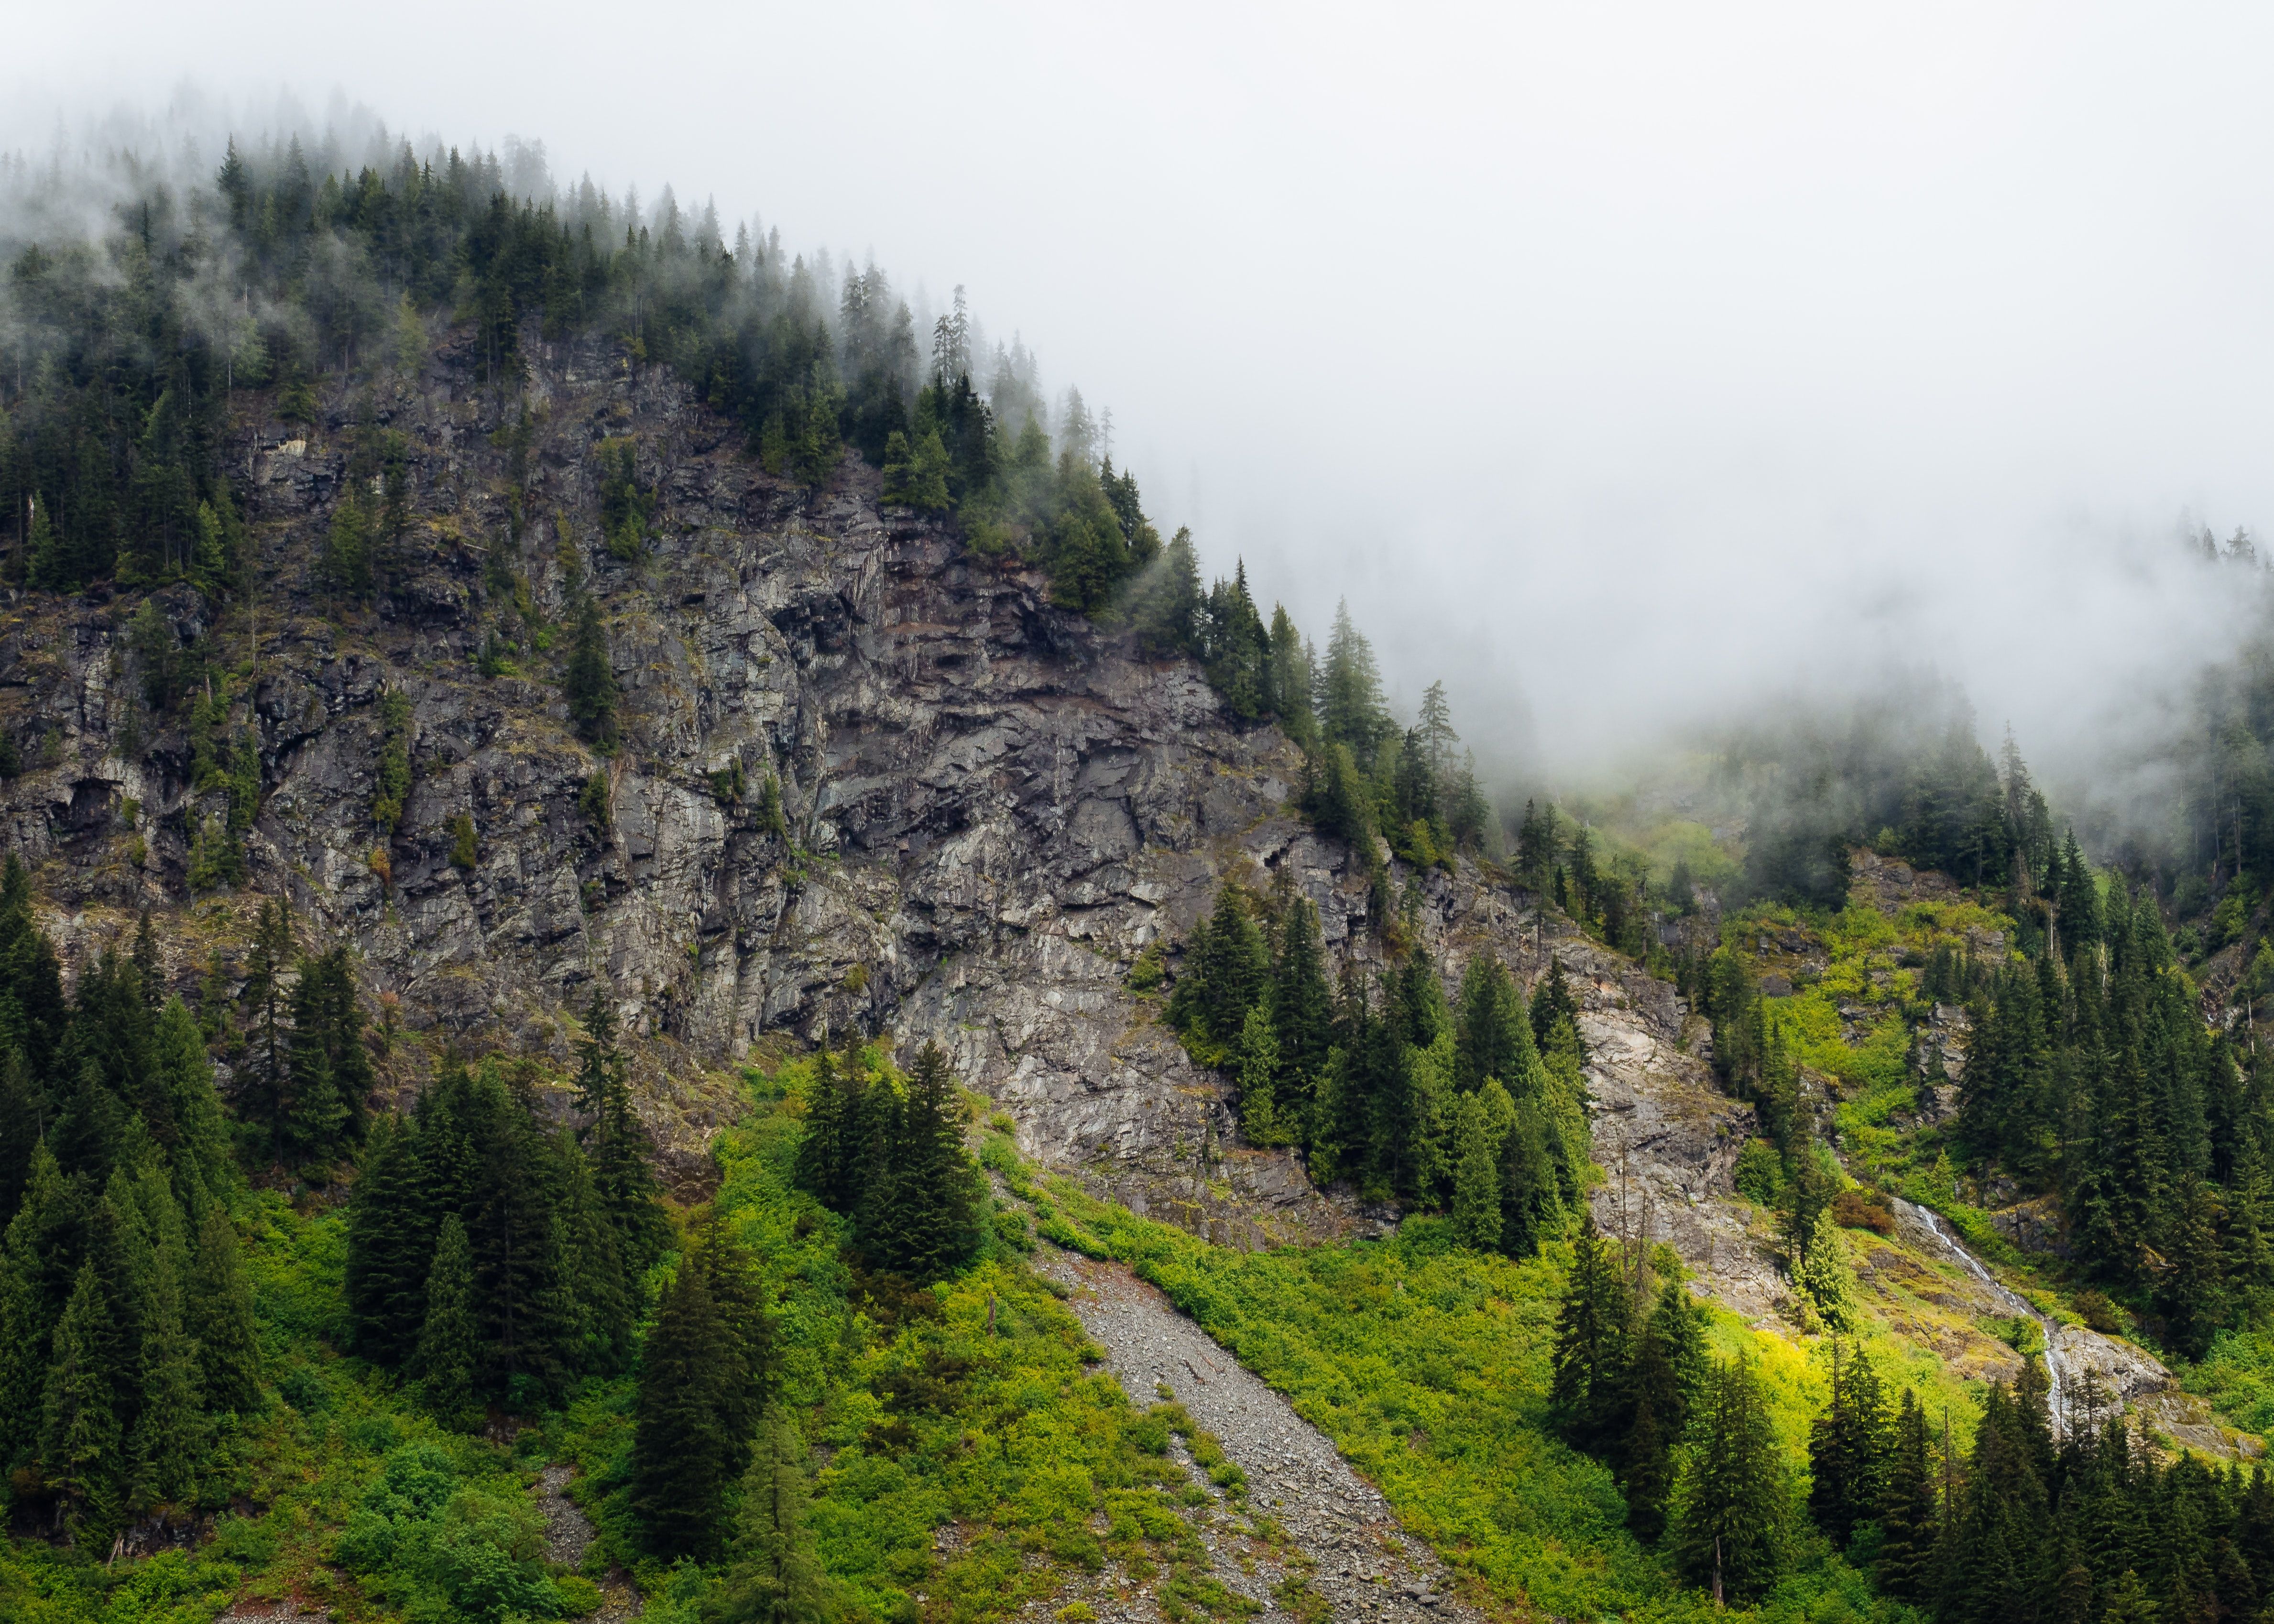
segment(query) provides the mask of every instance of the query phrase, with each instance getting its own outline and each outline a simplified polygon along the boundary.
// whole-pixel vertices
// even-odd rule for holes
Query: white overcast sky
[[[2217,647],[2225,606],[2159,566],[2180,516],[2274,530],[2272,10],[2263,6],[2021,4],[969,5],[403,4],[352,10],[256,0],[221,8],[101,4],[14,7],[0,64],[0,122],[31,148],[116,103],[162,108],[184,78],[255,109],[287,86],[317,110],[342,94],[406,132],[492,146],[509,133],[546,142],[556,173],[764,215],[792,245],[876,255],[905,289],[965,286],[991,334],[1023,333],[1051,384],[1108,406],[1156,518],[1191,524],[1211,571],[1244,554],[1260,596],[1282,598],[1319,636],[1345,593],[1406,703],[1442,673],[1472,741],[1503,747],[1526,726],[1562,761],[1771,686],[1806,691],[1890,653],[1934,662],[2042,747],[2141,674]]]

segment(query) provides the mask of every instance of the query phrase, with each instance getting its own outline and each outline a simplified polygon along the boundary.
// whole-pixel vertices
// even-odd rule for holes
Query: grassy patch
[[[1321,1428],[1446,1560],[1513,1605],[1569,1617],[1706,1618],[1712,1602],[1680,1583],[1661,1553],[1636,1541],[1624,1527],[1624,1501],[1609,1472],[1558,1440],[1547,1408],[1553,1327],[1568,1248],[1519,1263],[1454,1248],[1442,1222],[1411,1219],[1394,1241],[1261,1253],[1231,1252],[1092,1199],[1065,1180],[1030,1190],[1044,1235],[1089,1254],[1128,1261]],[[1804,1470],[1806,1422],[1823,1401],[1818,1352],[1751,1331],[1732,1315],[1715,1311],[1708,1335],[1717,1355],[1743,1353],[1758,1363],[1796,1485]],[[1893,1616],[1894,1611],[1796,1521],[1801,1560],[1760,1612],[1776,1619]],[[1932,1356],[1887,1346],[1897,1382],[1938,1376]]]

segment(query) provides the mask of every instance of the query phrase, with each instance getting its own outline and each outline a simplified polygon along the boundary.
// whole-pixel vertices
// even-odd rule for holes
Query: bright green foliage
[[[580,815],[595,829],[605,831],[612,825],[612,786],[608,771],[603,767],[590,775],[578,794],[577,808]]]
[[[382,838],[391,836],[401,823],[411,780],[410,755],[410,709],[408,695],[400,689],[389,689],[382,695],[380,707],[380,747],[376,776],[377,783],[373,816]]]
[[[1408,1528],[1430,1542],[1451,1566],[1513,1605],[1569,1617],[1714,1617],[1709,1599],[1684,1588],[1670,1562],[1630,1533],[1615,1466],[1589,1459],[1562,1443],[1551,1400],[1556,1305],[1567,1270],[1562,1244],[1525,1262],[1483,1257],[1452,1245],[1446,1224],[1409,1218],[1397,1239],[1379,1244],[1241,1253],[1207,1245],[1183,1232],[1099,1203],[1064,1182],[1053,1181],[1043,1229],[1064,1244],[1127,1260],[1321,1429],[1387,1498]],[[1807,1397],[1791,1347],[1775,1337],[1754,1337],[1721,1313],[1706,1331],[1702,1310],[1683,1305],[1689,1324],[1672,1339],[1695,1351],[1672,1357],[1702,1366],[1708,1334],[1719,1352],[1751,1351],[1778,1407],[1781,1436],[1797,1436]],[[1780,1594],[1778,1606],[1872,1616],[1879,1608],[1864,1577],[1835,1563],[1815,1568]]]
[[[1464,1244],[1486,1252],[1498,1248],[1502,1232],[1500,1145],[1483,1092],[1464,1095],[1457,1103],[1454,1152],[1456,1172],[1450,1214],[1455,1232]],[[1497,1087],[1496,1079],[1488,1086]]]
[[[1856,1327],[1856,1282],[1846,1255],[1843,1237],[1829,1210],[1818,1209],[1810,1224],[1806,1245],[1793,1255],[1790,1270],[1794,1282],[1834,1330],[1851,1330]]]
[[[1292,1139],[1283,1122],[1275,1099],[1281,1061],[1271,1019],[1261,1004],[1247,1011],[1237,1049],[1237,1073],[1239,1087],[1239,1106],[1242,1132],[1251,1145],[1265,1147],[1288,1143]]]
[[[779,782],[776,775],[769,772],[764,783],[756,819],[756,826],[761,831],[779,839],[787,839],[788,831],[782,801]]]
[[[509,1620],[555,1617],[561,1610],[558,1593],[545,1571],[543,1530],[530,1499],[511,1482],[479,1481],[461,1464],[465,1459],[433,1443],[420,1441],[403,1445],[387,1455],[383,1470],[349,1514],[338,1543],[338,1560],[380,1597],[408,1608],[410,1616],[469,1620],[471,1624],[506,1624]]]
[[[208,816],[201,818],[192,839],[188,868],[188,883],[192,892],[203,892],[243,882],[245,871],[241,843],[229,836],[224,826]]]

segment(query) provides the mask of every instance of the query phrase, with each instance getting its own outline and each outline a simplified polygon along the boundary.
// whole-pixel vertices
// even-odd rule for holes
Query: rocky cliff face
[[[166,914],[170,969],[185,991],[236,965],[260,894],[289,894],[311,939],[353,941],[367,991],[401,1030],[384,1074],[407,1086],[446,1045],[569,1053],[570,1016],[602,987],[638,1039],[651,1120],[668,1150],[691,1153],[732,1101],[721,1069],[761,1044],[808,1043],[850,1027],[937,1041],[1015,1122],[1028,1151],[1223,1241],[1336,1233],[1363,1216],[1317,1197],[1288,1157],[1242,1151],[1219,1079],[1193,1068],[1126,974],[1147,943],[1188,929],[1224,880],[1287,868],[1319,906],[1330,947],[1373,959],[1364,874],[1290,808],[1300,757],[1276,731],[1234,729],[1193,666],[1136,660],[1126,640],[1050,606],[1041,578],[972,554],[936,524],[879,504],[877,477],[853,459],[817,490],[769,477],[674,380],[591,349],[531,345],[526,451],[500,446],[520,410],[446,350],[417,379],[336,401],[312,431],[244,421],[235,445],[252,490],[253,590],[219,616],[185,586],[158,598],[177,640],[242,674],[231,724],[258,740],[262,791],[244,891],[192,898],[186,879],[194,831],[227,818],[225,790],[193,791],[184,712],[150,713],[124,627],[133,599],[18,598],[0,631],[0,716],[27,764],[0,796],[0,834],[31,861],[69,956],[99,951],[145,906]],[[413,521],[376,608],[336,608],[317,589],[312,565],[345,486],[358,432],[403,435]],[[1544,940],[1522,900],[1467,866],[1426,877],[1419,929],[1451,970],[1487,945],[1536,974]],[[576,739],[554,676],[579,579],[607,611],[625,745],[605,761]],[[635,563],[600,545],[598,441],[629,439],[658,502],[661,534]],[[1613,1026],[1647,1025],[1665,1064],[1684,1067],[1670,993],[1578,944],[1599,967],[1590,1008]],[[413,786],[401,828],[382,839],[372,817],[386,690],[411,702]],[[554,646],[488,680],[475,661],[491,625],[516,594]],[[466,814],[478,834],[472,868],[452,864],[452,821]],[[787,833],[764,827],[758,786],[779,779]],[[579,809],[593,773],[606,775],[608,818]]]

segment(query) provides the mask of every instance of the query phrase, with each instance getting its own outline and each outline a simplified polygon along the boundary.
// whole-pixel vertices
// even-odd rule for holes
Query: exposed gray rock
[[[818,490],[769,477],[665,373],[531,336],[526,394],[537,417],[510,591],[485,584],[486,553],[514,531],[504,457],[489,437],[516,411],[446,355],[418,386],[382,387],[371,408],[406,440],[415,522],[373,609],[328,604],[311,574],[352,448],[348,402],[304,436],[246,424],[238,448],[254,471],[255,591],[219,617],[186,586],[162,598],[179,637],[205,634],[212,668],[245,673],[228,726],[257,740],[263,799],[247,844],[252,891],[290,894],[308,940],[350,939],[368,994],[391,1001],[402,1034],[381,1073],[407,1089],[446,1045],[570,1050],[572,1014],[601,989],[639,1044],[644,1109],[682,1173],[697,1177],[704,1136],[734,1106],[725,1066],[851,1029],[947,1046],[967,1079],[1013,1117],[1021,1148],[1138,1207],[1241,1245],[1340,1232],[1356,1214],[1314,1192],[1289,1155],[1241,1147],[1222,1079],[1194,1067],[1126,974],[1148,943],[1181,938],[1227,878],[1262,886],[1283,870],[1318,905],[1329,951],[1379,965],[1364,865],[1294,809],[1301,757],[1274,728],[1236,728],[1190,662],[1139,660],[1128,638],[1052,607],[1042,577],[974,554],[941,527],[878,502],[877,477],[853,459]],[[19,740],[29,770],[0,789],[0,838],[30,860],[73,962],[122,937],[139,908],[167,909],[168,963],[177,987],[237,968],[255,906],[248,895],[186,904],[189,851],[201,824],[226,825],[226,786],[194,786],[184,710],[151,715],[123,634],[124,604],[21,595],[0,622],[0,720]],[[1455,976],[1473,951],[1497,951],[1532,979],[1552,945],[1581,965],[1607,1102],[1632,1094],[1653,1068],[1683,1090],[1665,1178],[1696,1197],[1725,1160],[1732,1109],[1706,1108],[1670,990],[1540,926],[1523,898],[1465,861],[1457,872],[1392,876],[1416,891],[1419,936]],[[622,701],[622,749],[604,761],[570,730],[556,669],[581,580],[605,606]],[[628,435],[662,495],[659,538],[633,564],[602,547],[593,443]],[[414,778],[403,825],[383,839],[372,821],[384,692],[410,700]],[[518,673],[481,678],[475,656],[517,596],[552,643]],[[478,831],[474,866],[452,864],[452,821],[466,815]],[[579,807],[591,777],[604,773],[610,816],[597,824]],[[787,833],[760,825],[766,778],[779,782]],[[1668,1218],[1686,1253],[1698,1237]]]
[[[1292,1575],[1306,1583],[1338,1620],[1367,1617],[1411,1624],[1432,1618],[1472,1624],[1482,1613],[1453,1593],[1454,1580],[1428,1545],[1404,1531],[1382,1495],[1344,1461],[1331,1441],[1150,1286],[1119,1265],[1090,1260],[1045,1245],[1036,1252],[1037,1270],[1072,1289],[1069,1305],[1101,1346],[1126,1392],[1139,1408],[1171,1395],[1246,1474],[1247,1506],[1277,1527],[1279,1542],[1254,1538],[1212,1487],[1212,1515],[1199,1522],[1221,1581],[1271,1613],[1276,1590]],[[1195,1468],[1195,1482],[1210,1487]]]

